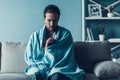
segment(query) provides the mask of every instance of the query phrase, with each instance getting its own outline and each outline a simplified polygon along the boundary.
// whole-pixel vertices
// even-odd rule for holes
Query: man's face
[[[50,31],[54,31],[58,24],[58,19],[59,21],[58,14],[52,13],[46,13],[44,19],[45,24],[46,28]]]

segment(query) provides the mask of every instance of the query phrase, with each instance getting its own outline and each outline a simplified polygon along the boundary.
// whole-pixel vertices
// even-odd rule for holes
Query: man
[[[34,79],[37,80],[82,80],[82,76],[84,73],[84,71],[78,67],[77,63],[75,62],[73,48],[73,40],[70,31],[62,27],[58,26],[59,16],[60,18],[60,12],[59,8],[55,5],[48,5],[44,10],[44,20],[45,26],[41,29],[37,31],[32,34],[28,43],[25,53],[25,61],[26,61],[28,65],[25,69],[25,73],[28,75],[34,76]]]

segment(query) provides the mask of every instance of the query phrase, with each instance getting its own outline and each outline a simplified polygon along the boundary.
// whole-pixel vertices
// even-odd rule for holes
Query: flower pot
[[[102,41],[104,41],[105,37],[105,35],[101,34],[99,36],[99,40]]]

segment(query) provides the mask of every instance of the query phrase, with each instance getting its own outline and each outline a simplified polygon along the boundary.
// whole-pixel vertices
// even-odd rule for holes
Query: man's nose
[[[51,24],[52,27],[54,24],[54,22],[52,20],[50,24]]]

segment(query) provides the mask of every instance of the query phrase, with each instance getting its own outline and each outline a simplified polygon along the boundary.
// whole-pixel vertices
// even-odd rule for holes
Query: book
[[[91,29],[88,27],[87,26],[86,31],[88,39],[88,41],[94,41],[94,39]]]
[[[109,42],[112,43],[120,43],[120,38],[112,38],[108,39]]]

